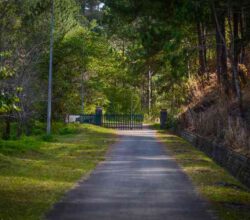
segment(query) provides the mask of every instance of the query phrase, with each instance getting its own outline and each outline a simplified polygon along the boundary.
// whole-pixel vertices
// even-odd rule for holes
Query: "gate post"
[[[102,108],[101,107],[97,107],[96,109],[95,124],[99,126],[102,126]]]
[[[162,109],[160,113],[160,128],[162,129],[166,129],[167,127],[167,110],[166,109]]]

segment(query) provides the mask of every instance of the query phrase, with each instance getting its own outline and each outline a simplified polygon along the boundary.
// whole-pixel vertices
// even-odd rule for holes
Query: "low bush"
[[[48,134],[42,136],[42,140],[46,142],[55,142],[58,140],[52,135],[46,135]]]

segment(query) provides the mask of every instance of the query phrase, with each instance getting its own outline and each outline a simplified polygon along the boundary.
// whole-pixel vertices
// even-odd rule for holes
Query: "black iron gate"
[[[105,115],[99,114],[90,114],[88,115],[80,115],[77,119],[78,122],[82,123],[93,124],[101,126],[108,128],[121,129],[127,130],[131,129],[142,129],[143,127],[143,122],[144,118],[142,114],[103,114]]]
[[[143,127],[143,115],[139,114],[107,114],[102,116],[102,126],[109,128],[122,129],[142,129]]]

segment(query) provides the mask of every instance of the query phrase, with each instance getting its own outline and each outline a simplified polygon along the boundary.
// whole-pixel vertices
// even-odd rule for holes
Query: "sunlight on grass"
[[[212,205],[217,212],[221,219],[228,220],[246,220],[250,219],[250,191],[245,187],[225,170],[219,166],[211,159],[184,140],[183,139],[169,133],[161,131],[162,132],[158,132],[160,140],[166,144],[167,148],[187,175],[188,175],[195,186],[202,196],[210,201]]]
[[[1,141],[0,145],[0,220],[26,220],[41,219],[45,212],[49,210],[51,206],[61,198],[66,191],[73,187],[80,178],[88,175],[90,171],[94,169],[97,164],[104,159],[109,145],[113,143],[116,139],[114,131],[90,125],[69,125],[64,129],[61,128],[57,135],[52,136],[57,142],[44,142],[41,136],[31,137],[23,137],[21,140]]]

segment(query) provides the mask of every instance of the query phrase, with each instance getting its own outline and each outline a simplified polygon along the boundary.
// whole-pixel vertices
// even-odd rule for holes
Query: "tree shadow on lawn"
[[[40,219],[42,214],[50,208],[52,204],[59,200],[67,190],[74,186],[78,180],[87,175],[101,161],[103,161],[109,145],[116,141],[117,137],[109,130],[90,126],[89,129],[85,127],[81,130],[82,133],[62,135],[56,135],[56,142],[43,142],[40,136],[26,138],[19,140],[0,143],[0,219],[8,220],[9,219]],[[32,146],[27,146],[30,142]]]

